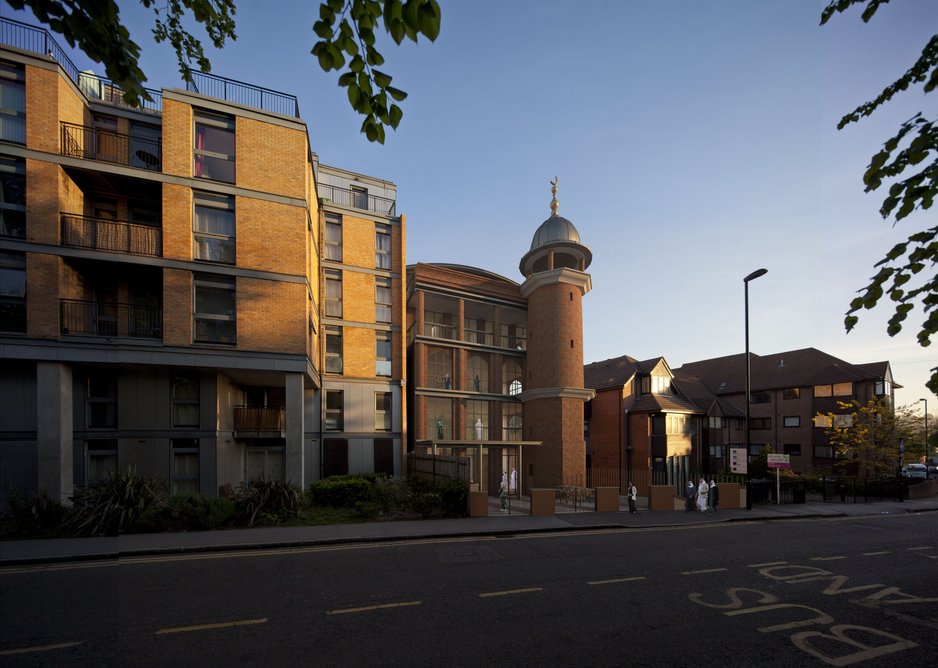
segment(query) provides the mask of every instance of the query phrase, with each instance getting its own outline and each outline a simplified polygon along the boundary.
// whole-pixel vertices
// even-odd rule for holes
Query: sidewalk
[[[638,515],[631,515],[626,511],[601,513],[591,512],[569,512],[548,516],[529,516],[525,505],[514,500],[510,511],[502,514],[496,504],[494,515],[480,518],[380,522],[303,527],[240,529],[186,533],[130,534],[114,537],[36,540],[0,542],[0,567],[7,566],[125,558],[141,556],[328,545],[452,537],[466,537],[608,528],[612,529],[678,526],[724,522],[761,521],[792,519],[938,512],[938,498],[900,502],[852,503],[810,503],[794,505],[757,505],[750,511],[743,509],[721,510],[714,514],[677,511],[646,511],[640,499]]]

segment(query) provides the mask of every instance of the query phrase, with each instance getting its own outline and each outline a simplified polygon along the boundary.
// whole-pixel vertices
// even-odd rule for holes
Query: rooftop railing
[[[72,214],[61,214],[61,243],[65,246],[156,257],[160,257],[162,253],[162,230],[158,227],[136,224],[127,221],[109,220]]]
[[[108,162],[155,171],[161,171],[161,141],[90,127],[61,122],[61,154],[67,156]]]
[[[326,202],[330,202],[342,206],[370,211],[385,216],[392,217],[396,216],[396,204],[395,200],[372,195],[358,191],[320,183],[317,187],[318,196]]]
[[[187,90],[193,92],[234,103],[256,108],[290,117],[300,118],[297,99],[295,96],[249,84],[197,71],[192,71],[192,82],[187,82]]]

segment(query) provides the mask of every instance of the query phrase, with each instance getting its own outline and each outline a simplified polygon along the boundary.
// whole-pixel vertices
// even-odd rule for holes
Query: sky
[[[856,8],[819,26],[824,0],[440,0],[443,24],[437,41],[396,46],[384,35],[378,41],[394,86],[408,92],[402,123],[383,145],[369,144],[333,73],[323,74],[311,53],[319,3],[315,0],[239,0],[236,41],[217,51],[204,41],[215,74],[296,95],[314,148],[322,162],[395,182],[398,210],[407,216],[407,262],[442,262],[474,265],[522,282],[518,266],[538,226],[550,215],[550,180],[559,177],[559,213],[573,222],[592,253],[592,290],[584,299],[585,363],[626,355],[642,360],[664,356],[673,369],[687,362],[744,352],[744,276],[761,267],[769,272],[750,284],[750,349],[761,356],[812,346],[852,363],[891,361],[900,406],[928,398],[934,416],[938,398],[923,386],[938,360],[938,345],[920,348],[915,337],[924,318],[920,306],[910,315],[902,332],[891,339],[884,330],[892,310],[887,298],[847,335],[842,322],[850,301],[875,272],[874,266],[893,245],[934,223],[934,212],[916,213],[896,225],[878,215],[885,192],[863,193],[862,175],[871,157],[904,121],[920,110],[932,115],[937,94],[908,91],[871,116],[838,132],[837,120],[877,94],[912,65],[938,26],[938,1],[906,0],[882,6],[868,25]],[[151,40],[152,14],[135,1],[119,0],[122,19],[142,49],[141,65],[152,88],[182,87],[172,48]],[[34,23],[35,19],[4,4],[2,14]],[[76,65],[104,70],[75,53]]]

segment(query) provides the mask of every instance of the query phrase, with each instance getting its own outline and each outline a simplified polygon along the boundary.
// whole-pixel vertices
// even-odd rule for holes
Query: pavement
[[[0,567],[116,559],[132,557],[315,546],[462,537],[477,537],[580,530],[667,527],[750,521],[775,521],[805,518],[831,518],[855,516],[906,515],[912,513],[938,512],[938,498],[863,503],[839,502],[809,502],[804,504],[756,505],[751,509],[725,509],[712,513],[673,511],[650,511],[640,498],[638,514],[632,515],[626,510],[600,513],[568,508],[550,516],[531,516],[525,504],[514,501],[509,512],[501,512],[496,499],[488,517],[430,520],[394,521],[295,527],[274,527],[194,532],[150,534],[128,534],[110,537],[8,541],[0,542]]]

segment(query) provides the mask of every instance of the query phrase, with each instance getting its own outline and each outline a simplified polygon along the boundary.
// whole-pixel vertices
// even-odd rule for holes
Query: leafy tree
[[[392,76],[378,69],[386,61],[375,45],[375,31],[382,26],[398,46],[406,38],[417,43],[420,34],[434,42],[440,32],[441,14],[437,0],[323,0],[320,5],[320,18],[312,28],[319,38],[312,50],[322,71],[339,71],[338,84],[346,89],[350,106],[363,117],[361,129],[369,141],[385,142],[385,127],[397,128],[404,113],[395,102],[402,102],[408,94],[392,85]],[[116,0],[7,0],[14,9],[30,8],[37,19],[65,38],[71,47],[80,49],[93,60],[104,64],[107,77],[123,89],[125,102],[136,107],[142,99],[151,99],[143,85],[147,78],[138,65],[140,50],[121,21]],[[155,13],[154,37],[157,43],[167,41],[174,47],[183,81],[192,82],[193,63],[200,71],[210,72],[211,66],[200,41],[183,27],[183,21],[190,17],[202,25],[215,48],[223,48],[228,40],[236,41],[235,0],[140,0],[141,4]]]
[[[817,416],[816,423],[827,424],[826,434],[838,457],[843,460],[839,464],[857,463],[861,473],[869,477],[894,474],[899,461],[898,439],[908,437],[913,426],[911,421],[912,409],[908,406],[894,411],[885,399],[871,400],[864,404],[856,400],[849,402],[838,401],[839,412]]]
[[[845,318],[845,328],[849,333],[858,322],[858,311],[875,307],[886,292],[895,304],[895,310],[887,325],[887,332],[891,337],[901,331],[903,323],[916,304],[921,304],[925,318],[917,337],[919,344],[927,348],[938,328],[938,274],[934,271],[938,260],[938,225],[912,234],[907,240],[894,246],[875,266],[880,268],[870,282],[851,303]],[[925,116],[920,112],[902,124],[896,134],[885,142],[882,149],[873,156],[863,176],[866,192],[876,191],[887,180],[891,185],[879,211],[885,220],[893,216],[896,223],[918,209],[930,209],[938,191],[938,118]],[[876,98],[862,104],[841,119],[837,127],[841,129],[871,114],[898,94],[921,84],[926,94],[938,87],[938,33],[930,38],[917,61],[898,79],[886,87]],[[837,13],[844,12],[854,5],[865,5],[861,19],[867,23],[886,0],[831,0],[821,14],[821,25],[825,24]],[[938,367],[934,367],[927,387],[938,394]]]

